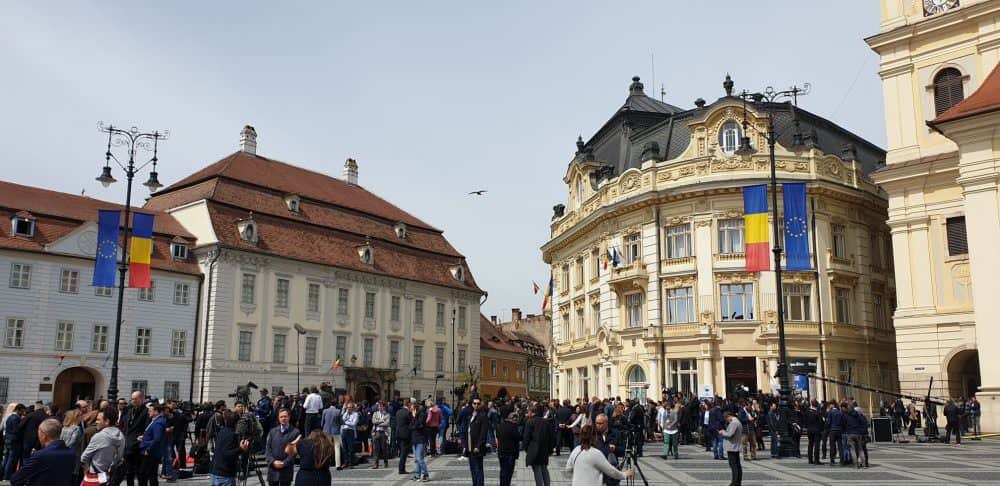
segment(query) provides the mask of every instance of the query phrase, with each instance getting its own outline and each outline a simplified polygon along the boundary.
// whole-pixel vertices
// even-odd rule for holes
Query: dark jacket
[[[145,429],[149,424],[148,409],[144,406],[135,407],[129,404],[120,418],[122,424],[119,428],[125,436],[126,444],[126,455],[138,453],[139,449],[139,442],[138,437],[144,435]]]
[[[804,415],[804,421],[803,425],[805,430],[809,433],[820,433],[824,428],[823,419],[817,410],[810,407],[805,410]]]
[[[524,429],[525,461],[526,465],[548,465],[549,457],[553,449],[555,443],[553,430],[551,425],[546,419],[536,416],[528,420]]]
[[[844,422],[844,432],[849,435],[864,435],[866,431],[866,419],[857,412],[851,409],[847,414],[843,414]]]
[[[398,441],[409,442],[410,438],[410,424],[412,420],[411,412],[405,408],[401,408],[395,412],[395,436]]]
[[[69,485],[76,465],[76,454],[72,449],[68,448],[62,440],[54,440],[45,448],[38,450],[29,458],[24,460],[21,467],[10,479],[12,486],[29,486]]]
[[[470,456],[482,457],[486,451],[486,438],[489,427],[489,423],[488,412],[484,410],[474,413],[470,421],[468,434],[471,439],[467,447],[467,454]]]
[[[557,424],[569,425],[571,422],[571,418],[574,412],[572,408],[565,406],[560,406],[556,411],[556,420]]]
[[[723,421],[723,415],[721,409],[718,407],[712,407],[709,412],[709,418],[708,429],[713,431],[717,431],[725,428]]]
[[[25,450],[34,450],[40,448],[37,432],[39,426],[48,416],[43,409],[37,409],[30,414],[25,416],[20,422],[18,429],[18,433],[21,437]]]
[[[223,427],[216,433],[215,440],[215,453],[212,460],[211,474],[224,477],[235,477],[237,470],[237,463],[238,457],[241,451],[238,440],[233,429],[229,427]]]
[[[265,456],[268,469],[267,476],[268,482],[289,482],[293,479],[294,465],[293,461],[286,461],[287,456],[285,452],[285,446],[301,434],[293,425],[289,424],[283,434],[280,423],[270,430],[266,439],[265,452]],[[287,462],[284,468],[278,470],[272,466],[275,461],[285,461]]]
[[[832,432],[840,433],[844,431],[844,415],[838,408],[834,407],[830,411],[828,415],[827,422],[827,429]]]
[[[951,424],[956,424],[960,423],[961,411],[957,405],[953,404],[945,405],[943,413],[947,420]]]
[[[413,417],[409,425],[410,433],[410,440],[412,444],[419,444],[426,441],[425,426],[427,415],[427,409],[421,408],[415,417]]]
[[[166,432],[167,422],[166,418],[161,415],[156,417],[143,432],[142,440],[139,446],[139,450],[146,454],[157,458],[161,458],[165,456],[167,445],[167,439]]]
[[[516,424],[504,419],[498,426],[497,431],[498,451],[498,455],[503,456],[515,456],[519,455],[519,445],[522,437]]]

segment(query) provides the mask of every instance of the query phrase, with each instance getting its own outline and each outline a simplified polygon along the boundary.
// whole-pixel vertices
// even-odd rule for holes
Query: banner
[[[806,200],[806,183],[782,183],[784,218],[784,246],[786,258],[785,270],[795,271],[812,270],[809,245]]]
[[[129,287],[134,288],[151,288],[150,266],[153,247],[153,226],[154,216],[149,213],[134,213],[132,235],[130,246]]]
[[[92,285],[96,287],[114,287],[119,246],[119,228],[121,217],[120,211],[114,210],[99,210],[98,223],[98,241],[96,249],[93,280]]]
[[[770,253],[768,233],[768,218],[767,189],[765,185],[743,186],[744,204],[745,250],[746,272],[753,272],[770,270]]]

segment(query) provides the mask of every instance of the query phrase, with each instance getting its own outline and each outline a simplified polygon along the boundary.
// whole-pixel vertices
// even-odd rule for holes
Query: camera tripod
[[[642,481],[644,486],[650,486],[641,468],[637,456],[638,442],[641,432],[630,427],[625,431],[625,439],[624,452],[618,464],[620,470],[630,467],[634,469],[636,473]],[[626,479],[625,486],[634,486],[635,482],[635,476]]]
[[[246,486],[248,480],[251,476],[251,472],[255,473],[259,481],[260,486],[264,486],[267,484],[264,479],[263,475],[257,463],[257,454],[251,450],[246,452],[241,452],[238,461],[237,484],[240,486]]]

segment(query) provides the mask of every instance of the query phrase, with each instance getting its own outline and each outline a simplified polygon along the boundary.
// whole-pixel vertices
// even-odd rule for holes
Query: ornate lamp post
[[[746,120],[745,102],[749,101],[758,109],[767,114],[767,131],[765,135],[769,150],[771,210],[773,233],[772,247],[775,279],[779,345],[779,359],[777,372],[779,381],[779,413],[782,418],[778,432],[781,439],[781,455],[788,456],[794,447],[790,435],[788,422],[790,409],[791,387],[788,372],[788,358],[786,342],[781,262],[781,256],[783,251],[777,202],[777,187],[775,147],[779,133],[775,132],[774,112],[777,107],[787,104],[776,100],[790,99],[795,131],[790,148],[797,153],[801,152],[805,146],[794,111],[797,104],[797,97],[810,93],[811,85],[806,82],[803,87],[793,86],[787,90],[775,91],[772,87],[768,87],[762,92],[748,92],[744,90],[740,95],[744,102],[743,133],[736,153],[743,157],[749,157],[756,151],[752,146],[747,132],[748,124]]]
[[[131,196],[133,179],[139,171],[152,164],[148,180],[143,184],[152,192],[162,187],[156,170],[158,141],[168,139],[169,131],[142,132],[135,126],[127,130],[98,122],[99,131],[108,134],[108,141],[105,155],[106,159],[100,176],[96,178],[105,188],[116,182],[110,164],[111,159],[125,172],[127,184],[124,217],[124,233],[123,244],[119,266],[119,279],[117,307],[112,367],[108,388],[108,399],[113,402],[118,398],[118,379],[120,340],[122,323],[123,302],[127,269],[129,242],[131,230]],[[152,151],[153,157],[136,168],[135,158],[138,150]],[[127,164],[123,165],[119,159],[112,153],[112,146],[124,148],[128,156]]]

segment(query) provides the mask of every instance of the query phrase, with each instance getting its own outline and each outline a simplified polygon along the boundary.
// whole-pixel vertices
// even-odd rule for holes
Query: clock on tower
[[[923,9],[925,17],[941,13],[957,7],[959,6],[959,0],[923,0]]]

